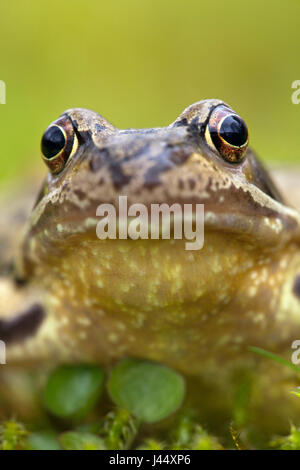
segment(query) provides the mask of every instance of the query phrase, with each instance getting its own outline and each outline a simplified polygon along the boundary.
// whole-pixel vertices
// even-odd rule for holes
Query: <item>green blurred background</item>
[[[97,110],[119,127],[137,127],[162,126],[172,122],[184,108],[195,101],[206,98],[222,98],[244,117],[249,126],[251,143],[263,158],[272,162],[300,162],[299,128],[300,124],[300,106],[291,103],[292,82],[300,78],[299,41],[300,37],[300,1],[258,0],[215,0],[210,2],[201,0],[116,0],[112,1],[92,0],[53,0],[46,2],[27,0],[1,1],[0,14],[0,79],[7,83],[7,105],[0,105],[1,152],[0,169],[0,182],[37,170],[45,171],[39,156],[40,139],[44,129],[64,110],[71,107],[85,107]]]

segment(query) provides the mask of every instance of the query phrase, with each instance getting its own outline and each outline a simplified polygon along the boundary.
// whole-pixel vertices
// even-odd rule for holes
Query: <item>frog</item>
[[[208,99],[194,103],[184,110],[175,121],[165,127],[142,129],[118,129],[97,112],[79,108],[70,109],[50,124],[43,135],[41,144],[42,158],[49,170],[20,237],[24,216],[13,231],[13,223],[0,227],[1,246],[0,257],[0,337],[6,344],[6,366],[1,369],[2,380],[9,386],[17,370],[44,370],[65,363],[97,363],[108,370],[122,358],[133,357],[165,364],[182,374],[187,383],[188,397],[199,410],[199,416],[207,423],[228,424],[232,418],[237,393],[244,383],[251,383],[247,408],[248,423],[273,433],[289,429],[290,420],[296,423],[300,416],[300,400],[289,391],[297,385],[297,373],[252,352],[250,347],[258,347],[291,360],[292,343],[300,337],[300,217],[298,211],[290,205],[271,175],[249,145],[249,132],[245,122],[224,100]],[[185,239],[97,238],[97,207],[104,204],[118,208],[119,196],[126,196],[128,204],[141,204],[150,210],[153,204],[204,206],[204,243],[200,250],[186,250]],[[10,389],[5,398],[16,395]],[[20,195],[20,204],[28,206]]]

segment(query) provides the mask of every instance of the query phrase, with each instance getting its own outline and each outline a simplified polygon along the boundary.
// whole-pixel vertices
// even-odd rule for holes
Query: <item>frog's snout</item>
[[[108,174],[114,186],[118,190],[131,183],[140,187],[151,189],[161,183],[161,175],[181,165],[185,162],[192,152],[191,146],[187,145],[185,138],[187,133],[187,129],[174,129],[171,133],[164,130],[146,130],[138,135],[133,131],[125,131],[116,135],[112,135],[102,146],[92,150],[90,157],[90,169],[94,173]]]

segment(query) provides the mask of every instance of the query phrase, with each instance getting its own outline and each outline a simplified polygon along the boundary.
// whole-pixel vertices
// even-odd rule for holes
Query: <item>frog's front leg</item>
[[[48,310],[45,304],[45,296],[37,289],[33,286],[29,285],[24,285],[20,286],[12,279],[4,277],[0,277],[0,340],[4,342],[6,351],[6,362],[7,366],[19,363],[25,364],[34,363],[36,364],[45,359],[48,360],[51,358],[51,351],[57,350],[56,361],[59,356],[59,350],[54,332],[55,328],[53,320],[48,314]]]
[[[0,360],[0,420],[6,419],[12,415],[27,417],[31,417],[40,413],[38,404],[36,398],[39,394],[34,392],[35,388],[32,374],[28,373],[28,368],[23,366],[28,362],[29,351],[27,346],[39,338],[39,333],[43,324],[47,318],[47,314],[42,302],[42,299],[38,297],[33,289],[23,286],[19,286],[10,278],[1,275],[0,280],[0,340],[3,341]]]
[[[45,311],[42,305],[38,303],[32,303],[26,308],[22,311],[11,317],[2,319],[0,321],[0,338],[6,345],[10,345],[14,343],[19,342],[25,341],[29,337],[35,335],[45,317]]]

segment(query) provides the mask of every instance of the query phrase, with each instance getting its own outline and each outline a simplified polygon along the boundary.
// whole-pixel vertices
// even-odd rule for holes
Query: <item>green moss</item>
[[[280,437],[273,439],[270,444],[277,449],[282,450],[300,450],[300,428],[298,428],[292,425],[291,428],[290,434],[288,436]]]
[[[46,450],[50,449],[111,450],[143,449],[148,450],[179,450],[183,449],[196,450],[222,450],[223,447],[218,438],[206,431],[199,421],[193,410],[180,408],[184,395],[184,383],[179,374],[162,365],[146,361],[127,359],[116,365],[111,372],[107,385],[113,403],[105,403],[95,412],[87,417],[87,413],[99,403],[104,383],[104,372],[96,366],[61,366],[52,373],[47,381],[43,396],[48,411],[61,418],[73,418],[68,422],[74,425],[61,434],[61,426],[67,422],[56,420],[56,427],[39,429],[29,432],[22,423],[13,420],[7,421],[0,425],[0,450],[19,449]],[[277,449],[300,449],[300,428],[293,426],[288,436],[274,438],[270,445]],[[236,398],[239,421],[238,428],[246,436],[248,430],[243,428],[243,416],[249,397],[249,384],[246,380]],[[226,448],[243,448],[238,431],[232,425],[228,427],[228,433],[232,438],[232,446],[228,440]],[[155,423],[179,409],[180,410],[161,425],[150,426],[142,423]],[[108,406],[110,410],[106,415],[102,415],[101,411]],[[36,423],[31,423],[30,427],[34,428]],[[115,403],[123,406],[115,408]],[[299,395],[297,390],[294,394]]]
[[[71,432],[66,432],[61,435],[59,439],[61,445],[64,450],[106,450],[105,442],[99,437],[95,435],[90,433],[86,433],[75,431],[69,431]]]
[[[139,450],[165,450],[166,448],[166,444],[156,439],[152,438],[148,438],[136,449]]]
[[[108,413],[108,414],[103,421],[102,427],[100,432],[104,439],[106,444],[107,448],[111,450],[116,449],[120,450],[129,448],[136,437],[137,436],[138,428],[137,420],[125,409],[117,409]]]
[[[18,422],[11,420],[12,421],[7,421],[0,425],[0,450],[20,450],[24,448],[26,439],[28,433],[24,425]]]
[[[173,431],[172,431],[170,436],[171,442],[168,448],[176,450],[184,449],[199,450],[220,450],[223,448],[215,437],[207,433],[197,422],[192,412],[188,411],[181,414],[177,421],[177,425]]]

